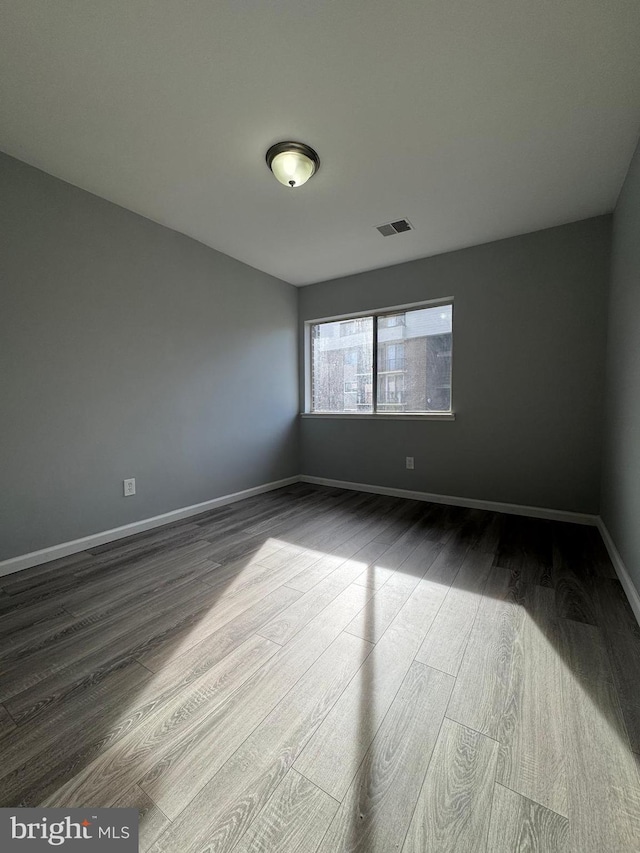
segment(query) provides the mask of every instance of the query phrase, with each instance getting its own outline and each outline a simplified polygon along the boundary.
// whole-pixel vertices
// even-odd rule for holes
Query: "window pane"
[[[447,305],[390,314],[378,318],[378,387],[377,412],[413,412],[450,411],[451,405],[452,305]]]
[[[405,321],[405,313],[396,313],[379,317],[379,328],[386,328],[400,325],[404,325]]]
[[[373,381],[373,317],[366,317],[350,320],[312,325],[312,411],[323,412],[368,413],[373,411],[372,399]]]

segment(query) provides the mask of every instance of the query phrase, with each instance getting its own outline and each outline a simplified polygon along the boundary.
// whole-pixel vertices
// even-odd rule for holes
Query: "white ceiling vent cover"
[[[413,230],[413,227],[407,219],[403,219],[378,226],[376,226],[377,230],[384,236],[391,236],[408,231]]]

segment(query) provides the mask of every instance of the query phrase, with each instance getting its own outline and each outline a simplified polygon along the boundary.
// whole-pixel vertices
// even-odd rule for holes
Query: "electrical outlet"
[[[132,478],[123,480],[124,492],[124,496],[131,496],[136,494],[135,478]]]
[[[414,470],[414,457],[411,457],[407,456],[406,459],[406,468],[410,470]]]

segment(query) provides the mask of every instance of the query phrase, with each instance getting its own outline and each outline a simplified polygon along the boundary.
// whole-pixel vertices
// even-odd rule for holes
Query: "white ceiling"
[[[193,237],[221,251],[294,284],[305,284],[600,214],[612,210],[640,131],[640,2],[632,0],[240,0],[6,0],[0,13],[0,149],[52,174]],[[264,155],[271,143],[288,138],[306,142],[317,149],[323,166],[304,188],[290,190],[278,184],[265,166]],[[416,230],[384,239],[373,226],[406,216]]]

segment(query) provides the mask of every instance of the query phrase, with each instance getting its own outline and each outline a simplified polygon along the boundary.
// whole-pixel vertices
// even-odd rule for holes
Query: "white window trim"
[[[381,420],[415,420],[454,421],[456,418],[455,412],[449,412],[402,413],[363,413],[315,412],[304,412],[300,413],[300,417],[306,419],[347,419],[362,420],[366,419]]]
[[[451,390],[452,407],[450,411],[437,412],[395,413],[380,413],[376,412],[366,413],[315,412],[311,410],[311,388],[312,384],[311,369],[311,327],[316,324],[374,316],[378,317],[397,312],[425,308],[433,308],[442,305],[454,305],[454,297],[443,297],[437,299],[404,304],[376,309],[313,319],[304,321],[304,411],[300,413],[301,418],[332,419],[350,419],[361,420],[366,419],[381,420],[422,420],[455,421],[455,413],[453,406],[453,381]],[[455,344],[452,339],[452,353]]]

